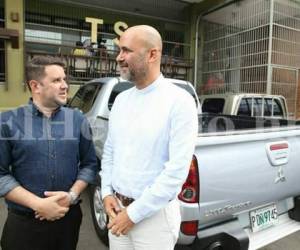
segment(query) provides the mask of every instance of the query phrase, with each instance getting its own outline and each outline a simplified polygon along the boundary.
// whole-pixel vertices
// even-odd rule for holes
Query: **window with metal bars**
[[[115,23],[120,21],[125,23],[130,26],[137,24],[149,24],[159,29],[163,39],[163,46],[162,71],[166,77],[170,77],[187,80],[189,73],[192,69],[192,61],[189,56],[190,50],[190,43],[185,41],[186,23],[178,23],[166,22],[165,20],[146,18],[128,13],[119,13],[116,9],[116,15],[102,9],[94,9],[87,7],[80,8],[78,5],[51,3],[47,1],[28,0],[25,9],[25,43],[26,57],[30,58],[36,54],[43,54],[58,55],[65,58],[69,77],[69,82],[73,83],[98,77],[118,75],[115,58],[118,53],[118,49],[114,40],[119,37],[114,28]],[[98,44],[91,42],[91,24],[85,20],[86,16],[103,20],[103,24],[99,24],[97,30],[97,36]],[[74,51],[79,43],[87,50],[92,51],[83,56],[75,56]],[[145,4],[146,8],[151,9],[151,6]],[[120,30],[124,30],[123,26]]]

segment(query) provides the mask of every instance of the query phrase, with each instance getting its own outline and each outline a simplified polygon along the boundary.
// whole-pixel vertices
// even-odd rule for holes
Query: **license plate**
[[[275,204],[274,204],[264,207],[251,211],[250,212],[250,217],[252,232],[256,232],[264,229],[274,225],[276,224],[278,220],[277,217],[277,209]]]

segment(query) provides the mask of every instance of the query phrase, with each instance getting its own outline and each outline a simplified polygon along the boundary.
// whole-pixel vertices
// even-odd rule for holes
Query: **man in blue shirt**
[[[63,107],[66,103],[68,87],[62,61],[58,58],[41,56],[31,59],[26,68],[27,83],[32,95],[28,105],[9,111],[0,114],[0,195],[5,197],[8,208],[8,217],[3,230],[1,241],[2,250],[75,250],[77,244],[82,215],[78,200],[80,193],[93,181],[98,170],[96,157],[91,135],[91,129],[86,119],[79,111]]]
[[[189,93],[166,80],[160,72],[162,41],[160,34],[152,27],[144,25],[130,27],[121,35],[119,44],[120,52],[117,59],[122,77],[134,83],[135,87],[123,92],[117,96],[110,115],[108,135],[104,148],[101,177],[103,202],[110,221],[108,225],[110,245],[110,250],[158,250],[173,250],[178,237],[180,222],[179,202],[176,198],[187,176],[194,149],[197,133],[197,112],[195,102]]]

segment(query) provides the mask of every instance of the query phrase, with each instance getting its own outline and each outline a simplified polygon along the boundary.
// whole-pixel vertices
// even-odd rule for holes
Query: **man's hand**
[[[106,213],[109,217],[111,219],[115,218],[117,215],[121,210],[121,209],[116,198],[112,195],[107,195],[103,200],[103,202]]]
[[[71,199],[69,193],[62,191],[55,191],[49,192],[51,191],[47,191],[43,193],[46,197],[50,197],[60,195],[65,198],[60,199],[59,201],[58,199],[58,205],[65,207],[69,207],[71,204]]]
[[[108,225],[108,229],[111,229],[111,233],[117,236],[120,236],[121,234],[126,235],[129,231],[134,225],[134,224],[130,219],[127,213],[127,212],[126,208],[123,208],[121,212],[119,212],[115,218],[111,219]]]
[[[64,206],[59,205],[59,201],[67,199],[68,194],[64,192],[63,192],[47,198],[40,199],[35,209],[36,218],[41,220],[45,220],[44,219],[53,221],[61,218],[64,217],[67,212],[68,212],[69,208]]]

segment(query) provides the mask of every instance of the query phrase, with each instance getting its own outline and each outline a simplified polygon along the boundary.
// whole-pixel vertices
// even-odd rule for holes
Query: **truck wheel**
[[[90,188],[90,205],[93,223],[97,234],[101,241],[107,246],[109,245],[108,234],[107,226],[108,220],[108,216],[106,215],[102,200],[101,191],[101,190],[100,186],[96,185],[92,185]]]

